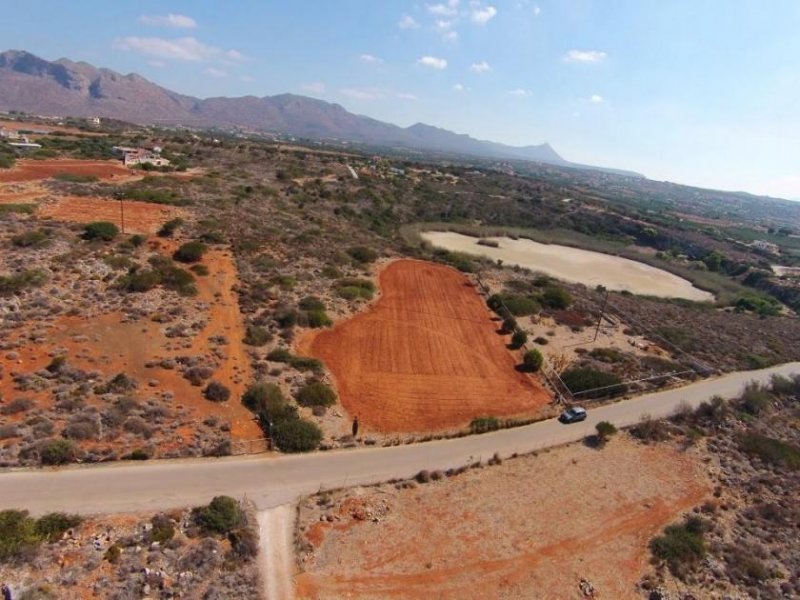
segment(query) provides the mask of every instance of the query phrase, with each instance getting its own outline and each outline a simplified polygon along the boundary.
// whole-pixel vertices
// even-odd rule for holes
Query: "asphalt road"
[[[773,374],[800,374],[800,363],[796,362],[762,370],[734,373],[692,384],[682,388],[649,394],[590,410],[586,422],[564,426],[553,419],[530,425],[476,436],[386,448],[371,447],[300,455],[194,459],[9,471],[0,474],[0,508],[25,508],[36,514],[56,510],[86,514],[159,510],[206,503],[215,495],[246,496],[261,510],[295,501],[299,496],[325,489],[410,477],[423,469],[447,469],[490,458],[495,452],[504,458],[514,453],[524,453],[579,440],[593,432],[597,422],[605,420],[622,427],[635,424],[645,415],[656,417],[670,416],[684,401],[693,407],[714,395],[734,398],[751,379],[767,383]]]

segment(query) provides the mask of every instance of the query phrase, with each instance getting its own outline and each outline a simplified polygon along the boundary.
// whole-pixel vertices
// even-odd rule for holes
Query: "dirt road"
[[[260,545],[259,561],[267,600],[291,600],[294,596],[293,589],[294,555],[293,540],[294,532],[295,510],[293,505],[287,504],[263,511],[258,514]]]
[[[677,389],[644,395],[634,399],[591,410],[586,422],[565,426],[554,420],[544,421],[527,426],[481,435],[395,447],[335,451],[275,458],[255,457],[166,461],[6,472],[0,475],[0,508],[28,508],[34,515],[50,511],[63,511],[87,514],[144,511],[200,504],[221,493],[239,497],[247,495],[261,510],[289,503],[301,496],[323,489],[365,484],[412,476],[423,469],[446,469],[489,458],[495,453],[505,457],[579,440],[592,433],[598,421],[609,421],[619,426],[634,425],[646,414],[656,418],[670,415],[684,403],[695,406],[715,395],[730,398],[738,395],[748,381],[768,382],[773,374],[800,374],[800,361],[762,370],[733,373]]]

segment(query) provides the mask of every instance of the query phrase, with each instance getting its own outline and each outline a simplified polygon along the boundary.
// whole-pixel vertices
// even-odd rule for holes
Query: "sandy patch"
[[[313,497],[302,504],[299,527],[311,550],[301,557],[301,573],[297,579],[297,598],[332,599],[437,598],[441,599],[526,598],[547,599],[584,598],[579,587],[582,578],[592,583],[600,598],[640,598],[634,587],[648,567],[647,543],[668,523],[703,500],[711,488],[698,455],[661,446],[645,447],[621,436],[600,451],[576,444],[534,457],[526,457],[407,490],[388,485],[373,488],[357,488],[334,494],[333,506],[319,507]]]
[[[484,415],[503,417],[533,415],[551,399],[538,379],[516,371],[520,358],[507,350],[508,337],[499,334],[486,306],[470,281],[455,269],[422,261],[400,260],[388,265],[380,274],[381,297],[364,312],[329,329],[304,338],[299,345],[300,351],[322,359],[335,378],[342,405],[350,415],[358,415],[363,428],[381,432],[425,432],[464,427],[474,417]]]
[[[696,288],[688,281],[663,270],[625,258],[554,244],[543,244],[527,239],[489,238],[500,245],[496,248],[476,244],[479,239],[452,232],[426,232],[421,234],[422,238],[435,246],[449,250],[484,256],[493,260],[501,260],[508,265],[517,265],[570,282],[583,284],[590,288],[602,285],[611,290],[625,290],[642,295],[683,298],[696,301],[710,301],[714,299],[712,294]]]

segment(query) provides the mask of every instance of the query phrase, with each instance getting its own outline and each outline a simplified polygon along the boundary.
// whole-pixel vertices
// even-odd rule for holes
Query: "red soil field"
[[[335,378],[341,403],[351,416],[357,416],[364,429],[382,432],[428,432],[465,427],[474,417],[489,415],[500,417],[531,416],[551,399],[538,379],[516,371],[515,366],[521,361],[506,348],[507,336],[499,335],[480,296],[464,275],[448,267],[415,260],[399,260],[388,265],[380,274],[381,297],[365,312],[301,341],[300,351],[323,360]]]
[[[66,159],[53,159],[51,160],[19,160],[12,169],[0,170],[0,182],[15,182],[34,181],[49,178],[59,174],[67,173],[72,175],[93,176],[103,179],[125,178],[137,175],[117,161],[97,161]]]
[[[88,223],[94,221],[109,221],[121,228],[122,220],[119,201],[97,197],[67,196],[58,198],[56,202],[41,205],[38,212],[40,216],[48,217],[61,221],[81,223]],[[177,217],[185,216],[184,210],[176,207],[136,201],[125,200],[123,204],[124,216],[124,233],[136,233],[143,234],[156,233],[163,223]]]

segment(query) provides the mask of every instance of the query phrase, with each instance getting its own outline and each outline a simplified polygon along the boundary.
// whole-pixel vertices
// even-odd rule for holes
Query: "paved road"
[[[35,514],[56,510],[88,514],[157,510],[205,503],[215,495],[247,496],[262,510],[295,501],[299,496],[323,489],[370,483],[412,476],[423,469],[446,469],[489,458],[497,451],[503,458],[515,453],[524,453],[578,440],[592,433],[597,422],[607,420],[623,427],[634,424],[645,415],[656,417],[669,416],[683,401],[694,406],[714,395],[734,398],[749,380],[768,382],[772,374],[800,374],[800,362],[767,369],[730,374],[677,389],[645,395],[589,411],[589,418],[581,424],[563,425],[554,420],[482,435],[389,448],[368,448],[276,457],[235,457],[89,466],[55,469],[11,471],[0,474],[0,509],[15,507],[26,508]]]

